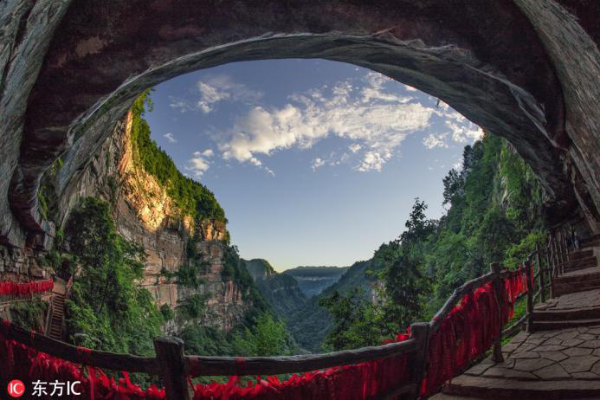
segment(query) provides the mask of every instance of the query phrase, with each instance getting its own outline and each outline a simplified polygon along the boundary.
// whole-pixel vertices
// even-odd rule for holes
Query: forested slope
[[[339,281],[316,298],[311,298],[301,310],[290,317],[289,324],[290,330],[300,345],[313,351],[319,350],[325,338],[326,346],[338,349],[376,344],[404,329],[412,322],[429,319],[458,285],[488,271],[490,262],[502,262],[508,267],[515,267],[537,243],[543,242],[545,235],[542,212],[542,193],[538,180],[521,158],[506,141],[487,133],[482,140],[464,148],[461,170],[451,170],[443,180],[444,202],[448,210],[440,220],[431,220],[426,217],[427,205],[417,199],[404,228],[398,226],[399,237],[383,245],[375,251],[373,259],[354,264]]]

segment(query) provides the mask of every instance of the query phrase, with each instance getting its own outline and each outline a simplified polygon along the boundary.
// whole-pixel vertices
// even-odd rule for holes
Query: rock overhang
[[[8,136],[20,142],[20,152],[4,152],[6,179],[0,183],[0,200],[7,204],[17,220],[1,220],[0,233],[6,243],[9,231],[36,234],[49,230],[37,209],[37,193],[42,176],[60,155],[65,161],[56,178],[58,196],[73,181],[137,95],[147,88],[186,72],[236,61],[284,58],[320,58],[346,62],[372,69],[438,97],[484,129],[508,139],[540,178],[548,196],[549,216],[559,223],[579,208],[593,222],[600,206],[600,161],[589,154],[600,138],[598,130],[589,133],[589,126],[568,132],[568,127],[582,105],[565,104],[564,88],[570,77],[565,77],[552,45],[565,46],[542,29],[547,10],[566,13],[565,24],[578,24],[574,15],[600,14],[597,5],[582,11],[581,5],[572,1],[536,0],[526,4],[522,1],[390,1],[348,2],[262,1],[258,3],[226,2],[210,4],[170,0],[124,2],[64,2],[65,13],[52,34],[45,57],[33,60],[41,64],[24,109],[2,111],[20,122],[6,128]],[[585,16],[581,25],[566,27],[576,35],[575,47],[581,42],[581,34],[597,40],[597,27]],[[22,37],[29,39],[37,33],[27,25]],[[599,82],[589,82],[584,91],[598,90]],[[14,0],[11,5],[29,6],[26,0]],[[20,95],[18,87],[8,95]],[[598,52],[596,47],[581,52]],[[11,143],[0,143],[7,150]]]

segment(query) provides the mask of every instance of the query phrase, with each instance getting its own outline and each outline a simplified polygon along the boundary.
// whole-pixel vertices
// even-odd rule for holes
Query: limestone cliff
[[[86,166],[79,173],[71,185],[58,196],[52,189],[56,186],[56,174],[49,173],[45,177],[46,197],[48,217],[58,226],[64,226],[72,209],[85,197],[99,197],[110,203],[116,227],[120,235],[142,246],[146,255],[144,274],[140,284],[150,291],[159,307],[167,306],[173,310],[176,317],[168,322],[164,328],[167,333],[177,333],[188,324],[195,322],[229,331],[242,320],[247,310],[252,307],[251,300],[246,300],[245,291],[228,276],[223,276],[228,234],[225,222],[214,218],[196,218],[183,212],[168,193],[167,188],[153,175],[145,171],[135,157],[136,148],[132,138],[133,111],[129,111],[117,124],[111,135],[101,144]],[[45,253],[29,249],[23,250],[0,247],[0,278],[29,280],[53,274],[52,268],[44,268],[40,262]],[[194,259],[199,283],[195,288],[178,284],[177,273],[181,267],[190,264],[190,258]],[[177,310],[194,298],[200,298],[204,304],[199,315],[194,318],[182,316]]]
[[[122,236],[143,246],[146,256],[144,278],[140,283],[152,293],[158,306],[167,305],[173,309],[185,304],[187,300],[196,295],[203,295],[206,299],[206,310],[200,319],[202,323],[228,330],[241,320],[249,305],[244,302],[242,291],[232,281],[223,278],[225,238],[227,234],[225,223],[217,220],[202,220],[197,223],[191,215],[186,215],[177,207],[164,186],[135,161],[132,128],[133,113],[129,111],[123,120],[119,122],[111,135],[103,144],[83,173],[73,194],[69,199],[72,207],[81,198],[87,196],[100,196],[111,203],[117,229]],[[206,267],[199,271],[199,288],[184,288],[168,276],[187,264],[190,251],[192,256],[197,257]],[[176,332],[186,324],[181,318],[168,324],[167,331]],[[193,237],[201,239],[193,241],[191,251],[186,248]]]

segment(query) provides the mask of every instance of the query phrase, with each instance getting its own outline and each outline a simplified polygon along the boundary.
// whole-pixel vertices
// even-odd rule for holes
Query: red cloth
[[[382,396],[410,382],[410,366],[415,354],[411,353],[348,366],[340,366],[319,371],[293,375],[283,382],[273,375],[242,386],[238,377],[231,377],[226,384],[213,383],[194,385],[194,400],[276,399],[281,400],[360,400]],[[428,367],[426,375],[421,383],[421,395],[426,396],[433,394],[447,381],[467,367],[470,362],[483,354],[491,347],[498,336],[501,328],[512,317],[515,299],[527,290],[525,269],[521,267],[505,278],[501,310],[494,285],[489,283],[464,296],[461,300],[439,324],[439,329],[431,333],[427,357]],[[94,400],[133,400],[140,399],[161,400],[165,398],[164,390],[151,387],[145,391],[131,383],[127,374],[116,382],[98,369],[88,368],[87,375],[81,367],[53,357],[4,338],[0,328],[0,360],[7,360],[0,364],[0,378],[4,380],[17,378],[26,381],[80,380],[86,394],[83,398]],[[28,290],[46,290],[52,286],[51,281],[26,283]],[[19,284],[7,282],[0,289],[0,294],[8,289],[12,294]],[[407,340],[411,335],[408,331],[387,342]],[[236,359],[239,373],[244,373],[245,359]],[[89,354],[89,349],[77,349],[83,355]],[[10,323],[4,322],[0,327],[10,327]]]
[[[199,384],[194,386],[194,400],[208,400],[221,399],[225,400],[252,399],[283,400],[361,400],[384,395],[406,384],[410,381],[409,367],[412,360],[413,354],[406,354],[393,357],[353,365],[336,367],[318,371],[292,375],[289,379],[281,381],[275,376],[270,376],[265,379],[258,377],[256,382],[248,382],[247,386],[242,386],[238,377],[230,377],[226,384],[213,383],[207,384]],[[387,342],[397,342],[406,340],[411,336],[408,331],[407,334],[399,334],[395,339]]]
[[[194,390],[194,400],[215,399],[231,400],[242,399],[319,400],[323,399],[338,400],[361,400],[383,395],[409,382],[409,368],[413,354],[407,354],[354,365],[335,367],[320,371],[293,376],[284,382],[273,376],[264,379],[258,378],[256,383],[250,383],[243,388],[238,377],[231,377],[226,384],[213,383],[206,385],[195,385]],[[0,381],[7,382],[13,379],[19,379],[25,382],[41,381],[50,383],[57,379],[61,382],[81,381],[79,389],[83,392],[82,396],[62,396],[66,399],[112,400],[165,400],[165,391],[152,386],[145,391],[131,382],[127,373],[123,372],[123,378],[119,379],[109,378],[99,369],[91,367],[86,368],[51,356],[7,338],[3,333],[11,329],[12,323],[3,320],[0,326],[0,360],[7,361],[0,363]],[[89,355],[91,350],[78,347],[77,352],[85,360]],[[411,337],[409,333],[398,335],[394,341],[403,341]],[[241,358],[237,364],[244,364]]]
[[[421,394],[425,396],[433,394],[447,381],[459,373],[468,365],[470,361],[482,355],[491,347],[499,332],[501,323],[501,316],[495,290],[493,284],[489,283],[475,290],[473,294],[467,294],[450,312],[445,318],[440,321],[439,329],[431,333],[428,352],[428,369],[421,387]]]
[[[43,281],[38,281],[23,283],[12,282],[10,281],[0,282],[0,295],[5,296],[21,296],[26,295],[32,293],[37,293],[50,291],[53,289],[54,283],[51,278]]]
[[[56,358],[12,340],[8,340],[3,333],[6,329],[10,329],[12,325],[9,321],[3,321],[0,325],[0,381],[7,384],[10,380],[19,379],[29,385],[38,380],[45,382],[71,382],[80,381],[81,385],[75,388],[82,392],[82,396],[69,396],[65,394],[61,398],[69,400],[143,400],[165,400],[165,394],[164,389],[159,389],[154,386],[144,390],[132,383],[127,373],[123,372],[123,377],[117,381],[113,378],[109,378],[99,369],[88,367],[86,372],[84,367]],[[48,396],[38,397],[42,399],[50,399],[51,388],[47,385]],[[89,354],[90,349],[77,349],[83,354]]]

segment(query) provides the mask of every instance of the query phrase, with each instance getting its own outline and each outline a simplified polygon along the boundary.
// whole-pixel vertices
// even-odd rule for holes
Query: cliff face
[[[224,266],[226,227],[222,221],[204,220],[197,224],[191,216],[183,216],[165,189],[155,178],[134,162],[133,147],[131,137],[133,113],[129,112],[125,118],[119,122],[113,132],[101,146],[74,186],[62,196],[58,209],[62,211],[58,219],[64,222],[68,217],[68,212],[81,198],[89,196],[100,197],[111,204],[115,223],[118,231],[122,236],[142,246],[146,254],[144,276],[141,284],[153,294],[158,306],[168,305],[172,310],[182,306],[191,298],[199,295],[206,298],[206,307],[198,322],[227,330],[232,329],[243,317],[246,311],[251,305],[244,302],[243,293],[237,285],[221,276]],[[204,266],[199,272],[200,285],[196,288],[184,287],[175,283],[177,279],[169,278],[188,262],[188,257],[190,250],[193,256],[198,256]],[[175,334],[191,321],[179,318],[168,323],[164,330]],[[188,242],[196,233],[201,239],[193,242],[192,249],[187,250]]]
[[[188,7],[171,7],[168,0],[159,0],[150,8],[145,0],[88,3],[65,0],[11,0],[0,2],[2,36],[0,40],[0,96],[0,243],[22,248],[29,245],[49,249],[47,242],[53,235],[53,225],[42,215],[37,197],[42,177],[60,155],[64,160],[57,191],[62,192],[81,171],[131,103],[145,89],[182,73],[232,62],[277,58],[325,58],[371,68],[439,98],[486,130],[508,139],[533,168],[548,196],[547,208],[553,223],[564,222],[574,214],[582,214],[596,233],[600,232],[600,158],[596,149],[600,146],[597,124],[600,114],[597,104],[600,68],[598,47],[600,4],[596,1],[564,0],[517,0],[506,2],[477,2],[461,0],[457,3],[440,0],[402,0],[399,7],[389,7],[387,2],[292,2],[283,10],[279,1],[267,1],[259,8],[231,7],[225,13],[218,4],[193,3]]]
[[[255,282],[260,279],[264,279],[277,274],[277,273],[267,260],[261,259],[253,259],[251,260],[244,260],[246,268],[252,277]]]
[[[294,312],[302,307],[306,303],[307,298],[300,288],[296,279],[289,275],[277,273],[267,260],[261,259],[243,260],[246,268],[252,277],[258,289],[266,301],[279,316],[285,320]]]

